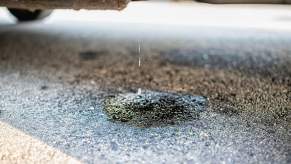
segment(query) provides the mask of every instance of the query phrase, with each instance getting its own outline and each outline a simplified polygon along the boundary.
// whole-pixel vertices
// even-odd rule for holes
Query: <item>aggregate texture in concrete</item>
[[[64,160],[68,160],[68,156],[75,160],[86,163],[284,163],[291,163],[291,35],[290,31],[252,28],[171,25],[167,24],[154,26],[150,24],[119,22],[82,22],[71,20],[55,23],[52,19],[49,23],[39,22],[14,25],[5,22],[0,24],[0,124],[7,128],[0,128],[0,159],[12,162],[21,157],[24,161],[32,156],[38,159],[32,151],[3,151],[2,147],[8,139],[1,137],[10,134],[10,144],[36,146],[33,142],[37,141],[48,146],[50,152],[59,152]],[[110,121],[103,109],[103,101],[106,96],[136,91],[138,89],[181,93],[207,97],[209,103],[205,112],[201,113],[199,118],[184,123],[164,126],[144,127],[133,126],[123,123]],[[7,126],[32,139],[22,139],[9,132]],[[138,43],[141,43],[141,66],[138,65]],[[19,146],[19,150],[26,150],[25,146]]]

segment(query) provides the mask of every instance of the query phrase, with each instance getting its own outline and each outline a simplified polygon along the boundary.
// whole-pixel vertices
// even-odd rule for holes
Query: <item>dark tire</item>
[[[18,9],[8,8],[9,12],[15,17],[16,17],[19,22],[32,21],[42,19],[50,15],[52,11],[50,10],[36,10],[32,11],[23,9]]]

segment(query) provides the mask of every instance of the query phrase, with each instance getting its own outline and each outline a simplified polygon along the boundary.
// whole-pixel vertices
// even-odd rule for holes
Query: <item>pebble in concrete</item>
[[[140,93],[123,93],[106,97],[104,104],[104,109],[108,116],[110,120],[114,121],[125,122],[131,123],[140,126],[155,126],[171,124],[176,124],[187,121],[199,118],[200,113],[206,110],[207,102],[207,98],[201,96],[197,96],[174,93],[166,92],[161,92],[145,90]]]

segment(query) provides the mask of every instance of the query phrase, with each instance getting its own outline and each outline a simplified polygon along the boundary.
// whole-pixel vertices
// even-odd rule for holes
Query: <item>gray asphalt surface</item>
[[[8,124],[58,150],[82,162],[89,163],[291,163],[291,110],[290,106],[291,92],[291,32],[278,29],[271,29],[180,25],[159,25],[140,23],[68,20],[64,22],[55,21],[51,18],[50,23],[39,22],[14,25],[3,19],[0,26],[0,121]],[[136,91],[138,88],[165,91],[178,92],[208,97],[210,103],[206,111],[198,118],[179,125],[156,126],[146,128],[110,121],[103,111],[102,102],[105,96],[116,93]],[[138,42],[141,43],[142,66],[138,68]],[[0,134],[6,132],[0,129]]]

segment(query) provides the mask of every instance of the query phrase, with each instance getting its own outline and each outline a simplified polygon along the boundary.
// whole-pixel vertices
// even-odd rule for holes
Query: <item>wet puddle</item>
[[[206,110],[207,104],[207,98],[200,96],[182,94],[166,92],[162,92],[146,90],[143,90],[138,93],[125,93],[109,96],[105,99],[104,104],[104,109],[109,119],[113,121],[124,122],[140,126],[156,126],[172,124],[178,124],[187,121],[199,118],[200,113]]]

